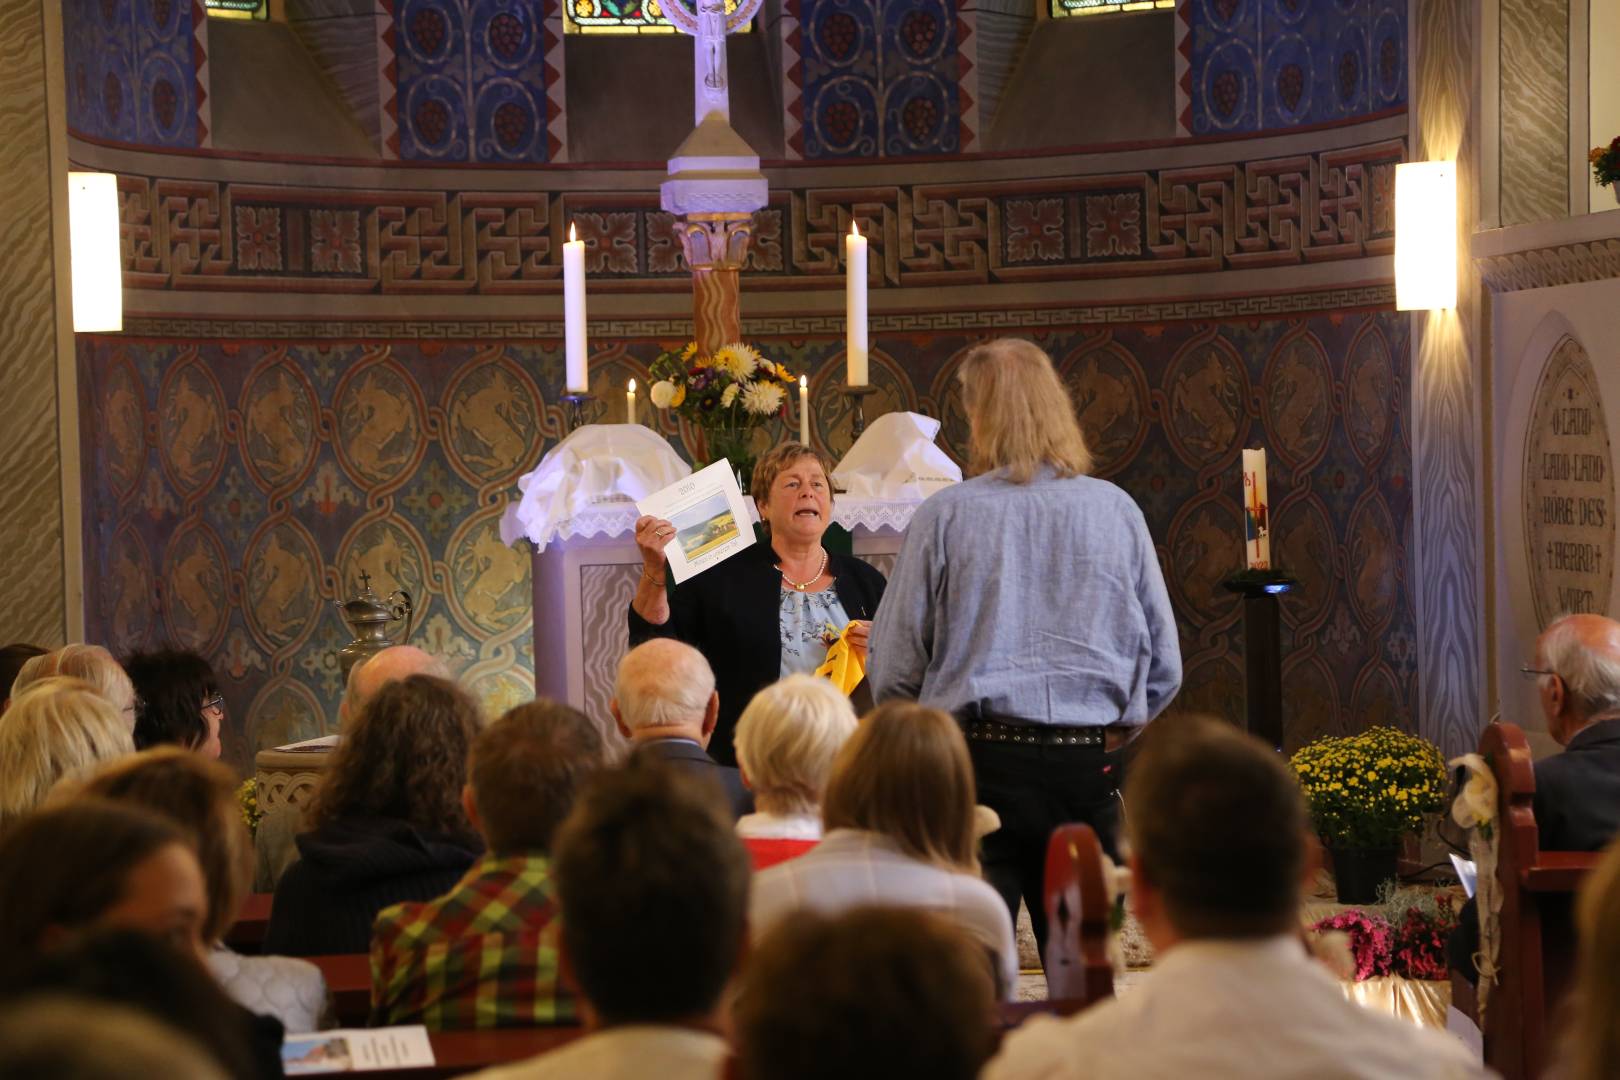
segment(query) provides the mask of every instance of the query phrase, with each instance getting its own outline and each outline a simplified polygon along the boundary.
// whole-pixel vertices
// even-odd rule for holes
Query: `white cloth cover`
[[[871,500],[881,502],[920,501],[962,479],[962,471],[934,441],[940,427],[940,421],[913,412],[882,414],[871,423],[833,471],[834,486],[844,489],[838,501]]]
[[[667,441],[642,424],[583,425],[552,448],[533,471],[517,480],[521,498],[509,505],[501,521],[501,538],[508,545],[525,536],[542,552],[551,540],[581,535],[620,534],[637,516],[632,503],[691,474],[691,468],[677,456]]]
[[[288,1032],[313,1032],[327,1026],[328,988],[320,968],[306,960],[279,956],[243,956],[220,945],[209,952],[208,965],[213,975],[231,998],[254,1013],[276,1016]]]
[[[1502,889],[1497,877],[1499,834],[1496,821],[1499,795],[1494,773],[1481,755],[1470,753],[1450,760],[1447,766],[1452,770],[1462,767],[1467,770],[1468,778],[1454,800],[1451,811],[1454,822],[1469,830],[1469,851],[1477,869],[1475,897],[1479,924],[1479,950],[1474,957],[1478,974],[1476,1011],[1482,1028],[1493,989],[1497,981],[1501,927]]]

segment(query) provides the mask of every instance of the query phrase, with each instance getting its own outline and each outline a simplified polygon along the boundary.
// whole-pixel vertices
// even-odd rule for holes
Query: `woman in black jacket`
[[[383,686],[351,721],[305,816],[312,829],[295,837],[300,858],[289,866],[276,886],[263,952],[297,956],[368,952],[374,918],[382,908],[404,901],[429,901],[442,895],[461,879],[483,847],[461,807],[468,751],[478,727],[477,705],[453,683],[417,674]]]
[[[735,765],[733,734],[738,715],[757,691],[787,675],[814,671],[825,659],[828,646],[849,625],[851,642],[864,652],[867,635],[886,583],[881,573],[858,557],[830,554],[823,546],[823,535],[831,522],[832,496],[829,461],[817,451],[798,443],[785,443],[766,454],[754,468],[751,488],[769,539],[670,589],[663,548],[676,537],[673,523],[646,515],[636,523],[635,537],[645,563],[628,615],[631,647],[658,635],[678,638],[702,651],[715,673],[720,715],[708,752],[722,764]]]

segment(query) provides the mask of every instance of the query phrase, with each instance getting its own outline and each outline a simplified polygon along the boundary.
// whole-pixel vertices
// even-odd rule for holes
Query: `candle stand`
[[[1221,582],[1226,589],[1243,597],[1245,675],[1246,725],[1248,731],[1280,750],[1283,745],[1283,727],[1281,707],[1280,619],[1278,597],[1297,584],[1296,580],[1278,571],[1251,569],[1234,574]]]
[[[568,432],[571,433],[585,424],[585,409],[596,400],[596,396],[588,392],[571,392],[563,394],[561,400],[567,403],[566,424]]]
[[[850,399],[853,412],[851,423],[853,439],[859,439],[865,430],[866,422],[864,411],[864,399],[876,392],[876,388],[870,385],[854,386],[845,385],[841,389],[841,393]]]

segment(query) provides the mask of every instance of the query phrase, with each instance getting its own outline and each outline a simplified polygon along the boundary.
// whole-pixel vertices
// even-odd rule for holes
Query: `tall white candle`
[[[627,423],[634,425],[637,421],[636,379],[632,378],[628,380],[627,395]]]
[[[851,231],[845,242],[846,270],[846,338],[847,384],[852,387],[868,385],[867,268],[867,238],[861,235],[853,221]]]
[[[1245,547],[1248,569],[1270,569],[1269,509],[1264,449],[1246,450],[1242,450],[1242,476],[1245,517]]]
[[[807,375],[801,374],[799,382],[799,398],[800,426],[799,441],[806,446],[810,446],[810,436],[811,428],[809,406]]]
[[[588,389],[586,353],[586,324],[584,242],[577,240],[575,226],[570,224],[570,240],[563,245],[566,377],[568,393],[586,393]]]

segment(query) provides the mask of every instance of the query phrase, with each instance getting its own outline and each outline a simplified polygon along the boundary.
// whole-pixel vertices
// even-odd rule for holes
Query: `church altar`
[[[627,612],[643,562],[633,539],[633,526],[639,514],[629,500],[593,507],[574,518],[557,523],[545,544],[536,543],[533,558],[535,695],[570,703],[603,726],[611,744],[618,745],[618,735],[611,727],[608,708],[618,662],[628,648]],[[834,504],[833,520],[853,534],[853,551],[886,575],[891,572],[905,526],[920,503],[916,500],[837,499]]]

